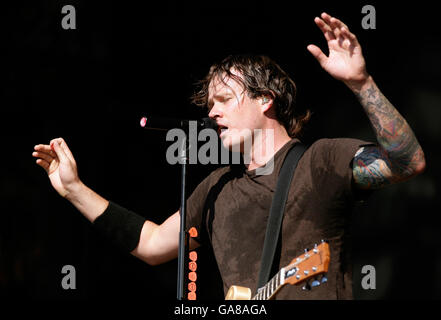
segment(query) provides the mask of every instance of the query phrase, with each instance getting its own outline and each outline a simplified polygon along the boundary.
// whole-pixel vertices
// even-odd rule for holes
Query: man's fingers
[[[346,24],[343,23],[340,19],[333,17],[328,14],[324,12],[321,15],[321,17],[331,28],[332,29],[345,27],[348,28]]]
[[[50,165],[46,160],[42,159],[38,159],[37,158],[36,163],[40,166],[48,173],[49,173],[49,169]]]
[[[32,153],[32,156],[43,159],[49,163],[51,163],[54,159],[55,158],[50,155],[44,152],[39,152],[37,151]]]
[[[317,59],[321,66],[324,66],[328,58],[327,57],[322,51],[320,48],[314,45],[308,45],[307,50]]]
[[[34,150],[38,152],[43,152],[48,154],[53,157],[56,157],[56,155],[54,151],[52,150],[50,145],[45,145],[39,144],[34,146]]]
[[[317,16],[314,20],[316,24],[320,29],[323,33],[327,41],[333,40],[337,38],[336,37],[335,35],[328,24],[326,24],[323,20],[318,17]]]
[[[60,146],[63,150],[68,159],[72,162],[75,163],[75,160],[69,148],[63,138],[59,137],[61,138],[58,138],[51,140],[51,145],[52,147],[53,143],[58,142]]]
[[[349,31],[349,27],[339,19],[331,16],[330,15],[326,13],[322,13],[321,17],[324,21],[330,28],[337,38],[340,36],[350,39],[352,41],[356,41],[356,36],[352,33]]]
[[[321,27],[322,31],[325,30],[330,30],[330,31],[338,41],[339,45],[343,48],[348,50],[352,50],[359,45],[358,41],[355,35],[349,31],[348,26],[339,19],[331,16],[327,13],[323,12],[320,17],[322,18],[321,22],[317,21]]]
[[[341,28],[343,36],[350,40],[352,45],[357,46],[359,45],[357,38],[353,33],[351,33],[347,27],[342,27],[344,28]]]
[[[322,19],[324,19],[326,21],[330,22],[331,16],[325,12],[321,12],[323,13],[320,15]]]
[[[331,20],[331,24],[336,26],[337,27],[341,29],[344,28],[349,29],[347,25],[343,22],[337,18],[332,17]]]
[[[350,52],[351,56],[356,47],[360,47],[360,46],[357,39],[355,35],[350,32],[349,31],[346,27],[343,27],[339,30],[341,30],[341,35],[338,39],[339,46],[344,49]]]
[[[336,30],[334,29],[338,29],[338,27],[336,23],[336,20],[332,20],[334,19],[329,15],[327,13],[323,12],[320,17],[325,25],[333,32]]]
[[[67,147],[67,143],[63,140],[65,139],[59,138],[61,139],[61,143],[60,144],[64,152],[71,161],[75,163],[75,160],[72,153],[71,152],[68,146]]]
[[[51,141],[51,146],[53,146],[55,152],[60,160],[61,161],[66,162],[64,161],[69,161],[69,158],[68,158],[60,144],[60,141],[57,139],[53,139],[55,140]]]

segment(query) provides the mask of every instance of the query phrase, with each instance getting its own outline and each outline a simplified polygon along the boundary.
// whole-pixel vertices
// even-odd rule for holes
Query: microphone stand
[[[188,158],[188,151],[191,146],[189,144],[189,131],[185,131],[185,138],[183,140],[179,150],[179,162],[181,165],[180,212],[180,230],[179,239],[178,262],[177,293],[177,300],[184,300],[185,266],[186,250],[189,244],[188,235],[185,230],[186,222],[186,173]],[[140,124],[142,128],[150,129],[167,130],[166,128],[173,122],[173,126],[184,127],[186,123],[182,122],[182,120],[158,118],[155,119],[151,125],[148,117],[142,117]],[[218,128],[216,122],[208,118],[204,118],[198,125],[199,129],[206,128],[211,128],[213,129]]]
[[[186,239],[186,234],[185,230],[186,220],[186,170],[188,157],[187,156],[187,150],[188,152],[187,144],[188,136],[186,133],[186,137],[183,141],[181,145],[179,150],[180,156],[179,163],[181,163],[181,182],[180,195],[181,199],[180,208],[180,229],[179,240],[178,263],[177,293],[177,300],[184,300],[184,289],[185,269]]]

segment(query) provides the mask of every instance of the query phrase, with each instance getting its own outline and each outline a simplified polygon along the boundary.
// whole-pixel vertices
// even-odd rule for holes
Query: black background
[[[427,161],[427,171],[411,181],[384,189],[373,194],[367,205],[356,209],[354,227],[354,294],[356,299],[432,299],[441,297],[441,274],[439,196],[439,144],[441,136],[440,49],[440,30],[434,5],[422,2],[400,2],[384,4],[373,2],[299,2],[279,1],[257,2],[225,1],[140,3],[97,1],[35,1],[31,3],[17,2],[1,5],[5,16],[0,23],[2,33],[1,144],[0,297],[67,300],[105,298],[176,299],[176,260],[154,268],[125,253],[120,252],[94,232],[89,222],[53,190],[43,169],[36,165],[32,153],[34,144],[47,143],[55,137],[64,137],[75,156],[83,182],[103,196],[139,213],[158,224],[179,208],[179,166],[168,165],[165,156],[167,146],[165,134],[140,130],[138,118],[145,113],[174,117],[198,118],[205,112],[190,104],[188,98],[194,89],[193,83],[203,77],[212,63],[232,53],[268,54],[292,76],[298,87],[298,108],[312,110],[314,115],[303,140],[308,143],[323,137],[350,137],[374,141],[374,136],[366,116],[354,96],[345,86],[328,75],[305,48],[310,42],[326,48],[324,37],[312,20],[323,11],[342,19],[357,36],[363,48],[368,70],[384,93],[408,121],[424,149]],[[209,298],[219,298],[208,253],[201,251],[199,296]],[[190,192],[215,166],[192,165],[189,169],[188,183]],[[61,8],[68,4],[76,6],[77,30],[63,30]],[[61,285],[63,265],[73,265],[76,269],[77,290],[64,290]],[[376,30],[363,30],[361,8],[367,4],[376,6]],[[373,265],[376,269],[376,290],[362,290],[362,265]]]

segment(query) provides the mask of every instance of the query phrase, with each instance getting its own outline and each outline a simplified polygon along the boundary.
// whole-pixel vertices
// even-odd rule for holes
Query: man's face
[[[256,99],[250,99],[241,84],[230,78],[225,78],[223,83],[220,78],[214,78],[210,84],[209,91],[208,105],[210,118],[216,121],[219,126],[219,132],[222,143],[225,148],[234,151],[239,151],[244,152],[244,141],[250,142],[253,136],[254,130],[262,128],[262,123],[264,115],[261,103]]]

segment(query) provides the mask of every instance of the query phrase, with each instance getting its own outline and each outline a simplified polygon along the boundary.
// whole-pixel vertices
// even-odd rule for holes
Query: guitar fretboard
[[[304,261],[301,259],[297,259],[296,263],[290,265],[286,267],[281,269],[266,285],[260,288],[255,296],[250,300],[267,300],[271,299],[274,294],[285,284],[285,279],[289,278],[293,276],[297,273],[298,269],[296,266],[299,262]]]
[[[250,300],[268,300],[285,284],[285,280],[295,276],[295,281],[289,281],[290,284],[295,284],[306,280],[316,275],[325,273],[327,270],[329,262],[329,249],[327,244],[323,240],[320,246],[315,245],[313,250],[308,252],[305,248],[305,254],[292,261],[291,264],[279,270],[279,272],[267,283],[263,287],[259,288],[256,295]],[[315,263],[307,268],[299,268],[306,260],[315,258]],[[325,245],[327,255],[323,255],[322,251],[318,249]],[[312,286],[320,285],[317,280],[313,282]],[[326,277],[323,277],[321,281],[322,283],[326,281]],[[314,284],[316,282],[319,284]]]
[[[281,269],[267,284],[259,289],[257,294],[251,299],[253,300],[269,300],[283,284],[284,274],[284,269]]]

